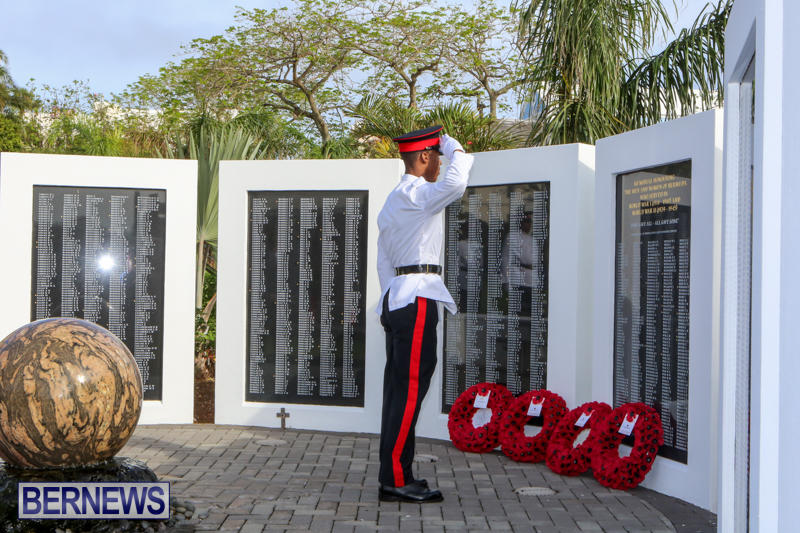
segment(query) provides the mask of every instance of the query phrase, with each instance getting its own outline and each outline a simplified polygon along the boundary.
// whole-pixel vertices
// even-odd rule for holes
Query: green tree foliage
[[[495,117],[499,99],[518,85],[518,80],[500,80],[504,73],[516,72],[524,62],[512,50],[502,51],[503,43],[519,40],[513,29],[515,20],[507,9],[499,9],[487,0],[479,2],[480,14],[470,16],[457,7],[442,8],[435,0],[379,0],[365,3],[354,0],[291,0],[288,8],[240,10],[235,24],[223,35],[194,40],[185,50],[188,57],[165,67],[155,76],[143,76],[124,93],[123,100],[131,107],[157,107],[163,109],[163,128],[176,131],[192,117],[201,116],[227,121],[241,113],[259,114],[268,109],[286,122],[297,124],[297,130],[322,142],[294,146],[300,149],[293,157],[361,157],[364,153],[345,113],[363,97],[399,99],[408,107],[429,108],[433,98],[484,94]],[[447,87],[433,81],[437,77],[447,80]],[[454,69],[459,63],[469,67],[470,71]],[[467,42],[472,31],[480,36]],[[464,24],[458,31],[453,24]]]
[[[0,115],[0,152],[7,152],[22,151],[24,148],[23,138],[24,134],[22,126],[19,121],[4,115]]]
[[[8,84],[12,82],[10,74],[7,67],[8,59],[6,54],[0,49],[0,83],[4,84]]]
[[[177,105],[203,112],[213,109],[212,115],[222,119],[223,110],[244,109],[254,111],[268,109],[284,113],[294,119],[303,119],[310,122],[324,145],[332,140],[330,120],[343,108],[349,86],[343,78],[345,70],[356,67],[360,60],[340,30],[344,9],[339,3],[327,0],[294,0],[293,8],[238,10],[237,25],[229,29],[224,36],[217,36],[207,39],[195,39],[186,50],[192,57],[161,71],[161,84],[151,77],[140,81],[136,93],[144,89],[151,97],[162,99],[173,93]]]
[[[145,75],[109,103],[80,83],[55,91],[46,86],[42,96],[14,86],[7,68],[7,58],[0,51],[0,148],[99,155],[149,156],[175,149],[175,142],[195,120],[240,126],[260,141],[263,152],[274,158],[349,157],[394,153],[378,130],[395,128],[393,135],[423,124],[431,117],[451,120],[449,131],[479,146],[499,148],[519,145],[519,130],[496,120],[511,96],[519,99],[522,93],[538,105],[529,144],[585,142],[720,104],[722,97],[722,43],[731,0],[719,0],[659,53],[651,53],[658,36],[672,30],[663,0],[518,0],[510,7],[501,7],[492,0],[475,0],[469,9],[432,0],[287,0],[288,8],[239,10],[235,24],[222,35],[191,41],[182,60],[167,65],[154,75]]]
[[[8,59],[5,53],[0,49],[0,151],[21,151],[27,148],[29,133],[25,120],[25,112],[35,108],[37,103],[33,94],[29,91],[16,85],[13,80],[8,69]]]
[[[698,99],[706,107],[721,101],[724,28],[732,0],[720,0],[710,15],[702,14],[692,29],[684,31],[662,52],[653,56],[649,53],[658,35],[672,29],[666,8],[660,0],[532,0],[521,5],[521,34],[525,40],[525,49],[534,57],[525,81],[531,93],[541,99],[543,110],[535,124],[531,140],[535,144],[582,142],[592,143],[600,138],[696,110],[694,106]]]
[[[164,141],[151,123],[153,118],[137,110],[123,110],[107,103],[100,94],[93,93],[86,82],[76,81],[59,89],[45,85],[37,96],[38,106],[35,113],[31,113],[26,123],[29,128],[37,130],[39,136],[31,136],[29,151],[39,152],[107,156],[154,156],[164,145]]]
[[[215,309],[216,295],[216,270],[209,270],[205,278],[203,296],[204,308],[195,312],[195,368],[196,376],[202,379],[213,378],[215,373],[216,319]]]
[[[375,92],[391,98],[405,92],[409,107],[418,107],[418,95],[423,76],[437,71],[446,55],[447,45],[451,33],[446,20],[446,11],[429,0],[400,1],[396,0],[380,0],[366,3],[353,0],[354,12],[344,20],[343,29],[348,35],[350,45],[366,57],[372,73],[365,86]]]
[[[31,92],[16,85],[13,80],[8,69],[8,58],[4,52],[0,49],[0,114],[19,117],[22,113],[35,107],[36,105],[36,100]]]
[[[140,109],[154,109],[159,111],[159,130],[169,137],[179,133],[191,119],[200,116],[212,117],[222,120],[230,117],[230,110],[235,108],[235,102],[229,101],[224,87],[220,87],[221,82],[215,74],[214,70],[204,63],[193,58],[186,58],[178,65],[171,63],[161,68],[157,75],[146,74],[142,76],[121,94],[115,97],[114,102],[123,108]]]
[[[447,48],[448,79],[446,93],[476,98],[478,111],[482,111],[488,100],[489,116],[497,119],[498,103],[500,98],[519,87],[523,80],[528,60],[523,38],[517,30],[519,23],[519,15],[515,8],[508,9],[499,7],[490,0],[476,0],[471,11],[459,9],[454,12],[450,25],[452,31],[448,33]]]
[[[425,112],[412,108],[408,108],[393,100],[366,97],[350,111],[351,116],[358,119],[354,132],[371,145],[371,156],[376,157],[398,157],[397,147],[391,139],[409,131],[423,128],[438,124],[443,126],[445,132],[461,141],[466,151],[471,152],[506,149],[518,147],[523,144],[527,132],[518,132],[489,117],[481,115],[466,105],[460,104],[451,104],[435,107]]]
[[[708,4],[695,21],[691,28],[684,29],[660,52],[650,56],[638,64],[628,75],[622,88],[622,113],[628,127],[637,128],[656,123],[665,118],[670,119],[723,105],[724,99],[724,47],[725,31],[733,0],[719,0],[716,5]]]
[[[227,122],[232,128],[241,128],[260,140],[264,158],[275,159],[290,159],[300,157],[308,157],[309,153],[313,151],[316,145],[297,127],[293,124],[284,120],[278,113],[268,110],[245,112]]]

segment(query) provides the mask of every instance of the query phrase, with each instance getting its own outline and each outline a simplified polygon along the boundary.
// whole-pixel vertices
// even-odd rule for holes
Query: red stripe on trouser
[[[403,470],[399,460],[406,442],[413,418],[417,402],[419,383],[420,358],[425,322],[427,299],[420,296],[417,301],[418,306],[411,348],[409,372],[409,385],[406,404],[400,430],[392,452],[392,464],[395,486],[400,487],[405,485]]]

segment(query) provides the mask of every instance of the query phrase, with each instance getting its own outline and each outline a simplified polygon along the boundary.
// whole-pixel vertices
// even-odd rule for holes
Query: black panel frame
[[[366,350],[366,313],[368,214],[369,190],[293,190],[289,191],[248,191],[247,306],[245,402],[364,407]],[[331,327],[328,333],[335,361],[323,380],[324,368],[322,358],[323,312],[328,314]],[[360,219],[350,221],[356,225],[350,234],[359,243],[354,249],[346,247],[348,201],[358,204]],[[285,390],[276,390],[277,344],[280,333],[282,341]],[[358,309],[350,320],[351,351],[345,354],[345,298]],[[278,251],[280,209],[284,210],[282,231],[288,231],[289,250]],[[326,200],[337,204],[327,223],[333,230],[326,236],[324,229],[323,211]],[[297,264],[296,268],[284,268],[286,279],[279,279],[278,253],[285,254],[285,265]],[[307,256],[303,264],[310,268],[310,279],[301,276],[300,248],[306,246]],[[279,332],[278,302],[289,307],[282,320],[283,331]],[[303,342],[305,358],[310,355],[308,365],[301,369],[298,345]],[[353,266],[349,292],[345,291],[348,259]],[[332,277],[324,293],[322,280],[324,267]],[[323,239],[329,239],[325,253],[331,254],[327,262],[323,256]],[[300,307],[298,299],[308,297],[307,305]],[[301,224],[305,225],[306,239],[301,239]],[[345,372],[350,388],[345,391]],[[345,355],[351,359],[351,364],[345,365]],[[279,284],[289,290],[278,290]],[[301,370],[305,377],[300,379]]]
[[[122,340],[134,355],[143,378],[144,400],[162,401],[163,392],[164,310],[167,191],[162,189],[41,185],[33,185],[31,282],[31,320],[64,316],[86,319],[110,330]],[[139,222],[147,225],[146,237],[152,242],[138,242]],[[64,241],[65,216],[69,217],[70,229],[67,250]],[[117,228],[111,225],[113,208],[115,218],[124,218],[126,226]],[[65,288],[64,267],[66,261],[71,272],[69,282]],[[90,304],[86,282],[93,273],[89,290],[94,295]],[[87,262],[89,245],[97,264]],[[87,232],[87,218],[92,221],[92,240]],[[137,285],[141,281],[143,289],[137,304]],[[40,218],[46,213],[39,208],[49,210],[49,222]],[[39,235],[39,220],[48,225]],[[112,301],[120,299],[121,305],[112,305]],[[116,246],[116,256],[108,251]],[[50,275],[39,278],[46,269]],[[145,202],[155,204],[146,208]],[[62,294],[69,295],[65,301]]]
[[[656,409],[661,414],[666,443],[659,449],[659,455],[687,465],[688,459],[688,419],[690,310],[691,186],[691,159],[618,174],[616,178],[616,200],[613,374],[613,402],[615,407],[628,402],[642,402]],[[677,446],[681,430],[685,436],[685,446]],[[629,436],[624,442],[632,445],[633,439]],[[638,280],[633,279],[638,271]]]
[[[470,186],[463,197],[445,209],[445,281],[458,307],[458,315],[444,314],[442,413],[448,413],[458,395],[472,384],[487,380],[487,363],[491,364],[489,380],[505,385],[516,395],[534,388],[545,388],[547,383],[549,278],[550,201],[550,181]],[[490,362],[486,355],[467,362],[466,349],[469,336],[476,343],[485,346],[488,329],[494,357]],[[478,301],[468,302],[466,286],[475,270],[479,271]],[[509,337],[516,346],[516,371],[509,376]],[[523,254],[523,225],[530,221],[531,243]],[[493,196],[501,202],[500,211],[492,218],[488,201]],[[475,263],[470,267],[470,250],[480,253],[481,268]],[[471,197],[482,207],[477,215],[469,212]],[[489,293],[489,270],[494,278],[493,293]],[[522,254],[533,258],[530,263],[523,261]],[[491,320],[487,320],[490,303],[492,308]],[[519,225],[519,231],[512,231],[514,223]],[[535,197],[542,204],[537,207]]]

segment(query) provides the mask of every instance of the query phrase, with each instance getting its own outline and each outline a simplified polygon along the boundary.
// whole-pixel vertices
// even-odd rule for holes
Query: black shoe
[[[443,501],[443,496],[439,490],[431,490],[417,483],[413,482],[402,487],[394,487],[381,485],[379,489],[379,501],[399,501],[415,503],[430,503]]]
[[[416,479],[411,483],[424,487],[425,489],[430,488],[426,479]]]

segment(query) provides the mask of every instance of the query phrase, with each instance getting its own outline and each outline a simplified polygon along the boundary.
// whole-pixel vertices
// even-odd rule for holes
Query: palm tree
[[[35,127],[26,121],[24,115],[25,111],[33,109],[37,106],[37,102],[32,93],[26,89],[18,87],[14,82],[7,67],[8,59],[5,53],[0,49],[0,151],[22,151],[29,147],[29,141],[37,135]]]
[[[526,50],[534,60],[526,80],[527,89],[541,102],[540,113],[535,121],[530,140],[532,144],[583,142],[592,143],[600,138],[721,104],[723,97],[722,77],[725,27],[733,0],[718,0],[716,5],[708,4],[691,29],[683,30],[662,52],[650,54],[658,34],[673,30],[662,0],[530,0],[521,7],[520,32],[526,40]]]
[[[4,66],[8,64],[8,59],[6,54],[0,49],[0,84],[6,84],[11,83],[11,78],[6,66]]]
[[[23,88],[18,87],[14,82],[7,67],[8,63],[8,56],[0,49],[0,114],[9,115],[19,115],[26,110],[34,107],[36,102],[31,92]]]
[[[229,126],[201,120],[192,126],[187,143],[184,138],[176,140],[174,148],[167,153],[167,157],[194,159],[198,161],[198,182],[197,223],[196,308],[200,309],[204,307],[203,292],[206,272],[209,266],[209,260],[216,247],[218,232],[219,168],[219,162],[223,160],[244,160],[263,159],[267,154],[268,150],[259,138],[243,127]],[[213,295],[202,313],[206,323],[217,299]]]
[[[280,137],[288,139],[287,130],[273,129],[272,117],[250,116],[243,114],[238,120],[224,123],[205,117],[201,117],[191,122],[185,135],[176,139],[165,155],[169,158],[193,159],[198,161],[198,196],[197,201],[196,270],[195,368],[202,375],[214,377],[215,351],[216,260],[215,261],[218,232],[219,186],[219,163],[223,160],[249,160],[279,157],[286,148],[275,141]],[[212,275],[206,284],[208,272]]]
[[[693,113],[699,109],[708,109],[722,105],[724,101],[724,45],[725,31],[733,0],[719,0],[715,7],[708,3],[690,29],[684,29],[659,53],[651,55],[641,62],[628,74],[623,87],[623,107],[627,124],[633,129],[656,123],[665,118],[670,119]]]

